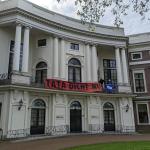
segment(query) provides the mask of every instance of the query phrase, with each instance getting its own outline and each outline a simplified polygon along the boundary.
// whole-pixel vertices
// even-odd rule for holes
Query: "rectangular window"
[[[132,59],[133,60],[137,60],[142,59],[142,52],[137,52],[135,53],[131,53]]]
[[[148,124],[149,123],[148,116],[148,109],[147,104],[137,104],[138,108],[137,106],[138,111],[138,115],[139,123],[143,123]]]
[[[70,49],[73,50],[79,50],[79,44],[71,43],[70,45]]]
[[[12,72],[13,66],[14,50],[15,44],[15,42],[13,41],[11,41],[10,46],[10,50],[9,61],[8,74],[10,74]],[[19,66],[19,70],[20,72],[22,68],[23,54],[23,43],[21,43],[20,55]]]
[[[110,82],[114,84],[117,84],[117,74],[116,65],[116,61],[114,60],[105,59],[103,60],[104,72],[104,79],[106,84],[110,83]]]
[[[139,72],[141,71],[137,72],[134,72],[134,86],[135,92],[146,92],[145,84],[144,79],[144,72]]]
[[[44,47],[48,44],[47,43],[46,39],[41,39],[39,40],[38,41],[38,47]]]

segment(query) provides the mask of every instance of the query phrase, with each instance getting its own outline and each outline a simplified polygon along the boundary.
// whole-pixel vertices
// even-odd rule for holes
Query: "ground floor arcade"
[[[7,136],[12,138],[17,136],[19,137],[38,134],[47,134],[51,135],[72,133],[84,132],[88,132],[101,133],[109,131],[117,132],[134,132],[135,130],[133,109],[132,100],[132,96],[128,94],[91,94],[76,92],[48,91],[50,90],[32,89],[22,89],[17,87],[13,89],[13,88],[6,91],[1,92],[0,95],[1,112],[0,121],[0,127],[3,131],[3,135]]]

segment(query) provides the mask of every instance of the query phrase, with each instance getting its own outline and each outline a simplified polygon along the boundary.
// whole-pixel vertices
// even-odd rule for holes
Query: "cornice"
[[[128,39],[128,37],[122,36],[107,35],[105,34],[96,33],[88,31],[86,31],[74,28],[69,26],[63,25],[59,23],[54,22],[47,19],[43,18],[39,16],[26,11],[19,8],[12,8],[14,9],[10,9],[3,11],[0,12],[0,17],[1,17],[17,14],[17,15],[21,15],[27,18],[34,20],[34,21],[42,23],[53,27],[57,29],[58,30],[60,30],[72,32],[78,34],[76,33],[90,37],[96,37],[106,39],[114,40],[127,41]]]
[[[148,42],[143,42],[133,43],[129,43],[129,49],[130,47],[139,46],[150,46],[150,41],[146,41]]]
[[[12,90],[16,90],[16,89],[20,90],[24,90],[28,92],[33,92],[47,94],[57,94],[55,93],[62,94],[70,95],[81,96],[85,96],[83,97],[92,96],[102,97],[115,98],[119,98],[124,97],[133,98],[137,95],[135,95],[131,93],[132,94],[122,93],[115,94],[99,93],[93,93],[79,92],[71,91],[55,90],[49,89],[39,88],[28,86],[11,85],[1,85],[0,88],[0,92],[3,91],[10,90],[8,91]]]

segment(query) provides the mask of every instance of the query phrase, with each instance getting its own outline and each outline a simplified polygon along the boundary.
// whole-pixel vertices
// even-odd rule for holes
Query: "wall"
[[[30,50],[31,54],[30,61],[31,62],[29,66],[31,72],[33,76],[33,80],[34,82],[35,74],[35,69],[37,64],[42,61],[46,62],[48,66],[48,78],[50,78],[54,75],[52,74],[54,65],[53,64],[53,39],[48,35],[43,33],[41,34],[34,34],[34,32],[31,36],[30,41],[31,48]],[[47,41],[47,46],[43,47],[38,47],[37,44],[38,40],[40,40],[41,39],[46,39]]]
[[[8,123],[9,113],[10,109],[9,111],[10,104],[9,97],[9,92],[4,92],[2,93],[1,91],[0,96],[0,103],[2,104],[1,113],[0,127],[3,131],[4,134],[6,134],[8,130]]]
[[[77,42],[78,41],[73,41],[73,40],[71,41],[66,41],[66,57],[65,62],[66,66],[65,64],[66,69],[65,67],[66,71],[66,80],[68,80],[68,61],[72,58],[77,58],[81,63],[81,71],[82,69],[81,76],[82,82],[86,82],[86,66],[87,68],[86,64],[85,60],[86,62],[86,49],[85,44]],[[70,47],[70,43],[74,43],[79,44],[79,51],[77,50],[71,50]]]

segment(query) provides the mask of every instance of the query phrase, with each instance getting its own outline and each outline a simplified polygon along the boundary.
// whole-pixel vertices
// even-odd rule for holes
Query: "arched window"
[[[33,101],[32,105],[31,114],[30,133],[31,135],[38,134],[44,134],[45,132],[45,121],[46,109],[46,105],[44,101],[40,99],[36,99],[38,100]]]
[[[81,82],[81,64],[79,60],[74,58],[73,58],[69,60],[68,65],[68,81],[73,82]]]
[[[115,131],[115,112],[113,104],[112,104],[108,102],[106,103],[105,103],[103,107],[104,121],[104,130],[107,131]]]
[[[45,62],[41,62],[37,64],[36,67],[36,71],[35,82],[41,84],[43,84],[45,79],[47,78],[47,64]]]
[[[105,103],[103,107],[105,110],[112,109],[113,111],[114,107],[111,103],[107,102],[108,103]]]
[[[70,108],[70,109],[74,110],[75,109],[79,109],[80,110],[81,109],[81,105],[80,102],[76,101],[75,101],[71,103]]]
[[[43,100],[39,99],[35,100],[32,104],[32,108],[45,108],[46,106],[45,102]]]

